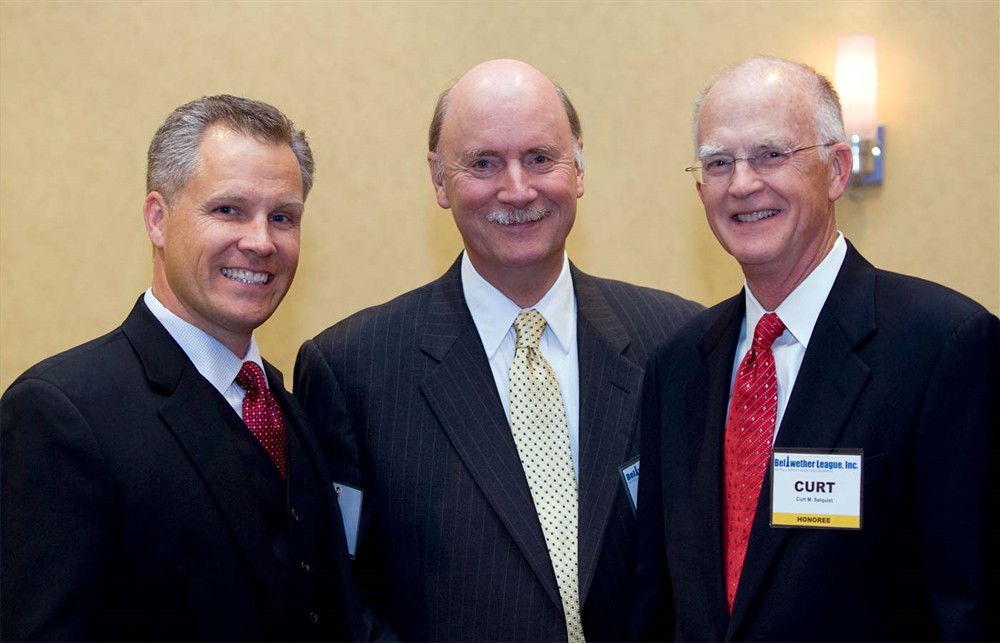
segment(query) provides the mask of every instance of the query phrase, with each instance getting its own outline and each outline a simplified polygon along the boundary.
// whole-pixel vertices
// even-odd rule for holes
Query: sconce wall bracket
[[[856,135],[850,137],[850,145],[852,150],[853,162],[851,184],[858,185],[882,185],[884,176],[884,126],[878,125],[875,140],[863,139]]]

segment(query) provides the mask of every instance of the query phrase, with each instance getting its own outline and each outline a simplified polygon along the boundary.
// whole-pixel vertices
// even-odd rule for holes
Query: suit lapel
[[[849,245],[848,254],[826,303],[819,316],[778,434],[776,446],[792,447],[803,446],[819,447],[835,446],[849,414],[869,377],[870,368],[857,354],[858,347],[875,331],[875,269]]]
[[[573,280],[577,301],[577,330],[580,404],[579,417],[580,468],[579,475],[579,546],[578,557],[581,606],[585,604],[596,570],[606,529],[621,486],[619,471],[628,459],[635,435],[638,394],[641,387],[643,370],[624,355],[631,341],[625,328],[591,278],[573,268]]]
[[[439,363],[420,384],[420,389],[455,449],[483,494],[532,567],[553,603],[561,610],[561,601],[542,532],[530,492],[487,358],[474,323],[465,303],[461,282],[459,260],[432,288],[426,327],[421,340],[421,351]]]
[[[692,434],[689,439],[694,444],[701,444],[694,470],[692,486],[693,498],[690,506],[702,508],[695,518],[696,532],[706,535],[698,541],[701,570],[692,576],[700,579],[703,598],[700,602],[708,612],[703,622],[715,624],[717,628],[713,638],[722,639],[729,618],[726,606],[723,531],[723,465],[725,428],[734,358],[745,311],[743,292],[721,305],[716,321],[707,331],[698,346],[704,369],[689,381],[686,392],[686,416],[681,426]]]
[[[246,430],[239,418],[225,400],[201,375],[173,339],[140,300],[121,328],[142,362],[151,386],[165,395],[159,413],[167,428],[173,433],[204,481],[206,489],[231,527],[235,540],[244,553],[249,566],[255,570],[276,609],[283,614],[284,596],[272,580],[283,577],[266,536],[267,532],[259,503],[253,496],[250,485],[244,483],[245,468],[229,437],[235,430]]]
[[[776,439],[775,448],[835,448],[857,400],[868,381],[871,368],[857,355],[858,347],[876,331],[874,302],[875,269],[848,243],[848,253],[816,324]],[[791,530],[770,528],[770,466],[766,473],[733,611],[729,633],[731,637],[780,552]]]
[[[307,418],[300,405],[286,389],[283,384],[283,373],[264,360],[264,368],[271,392],[281,409],[285,425],[285,430],[294,434],[302,446],[304,459],[298,463],[297,467],[308,467],[313,473],[299,477],[311,481],[316,476],[321,476],[321,472],[325,470]],[[289,453],[289,458],[296,457],[296,453]],[[295,471],[291,467],[294,463],[290,461],[289,471]],[[320,477],[321,481],[328,479]],[[324,493],[329,490],[324,488]]]

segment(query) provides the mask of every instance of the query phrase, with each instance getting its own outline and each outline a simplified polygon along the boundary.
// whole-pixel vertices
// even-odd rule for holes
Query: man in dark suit
[[[0,400],[2,427],[2,636],[3,640],[299,640],[358,639],[365,636],[348,560],[341,518],[315,439],[300,407],[283,387],[281,374],[261,359],[252,331],[271,315],[288,290],[296,270],[304,202],[312,183],[313,159],[304,135],[275,107],[231,95],[201,98],[176,109],[161,125],[150,147],[144,221],[154,249],[152,287],[141,297],[121,326],[109,334],[39,363],[19,378]]]
[[[758,57],[724,72],[698,99],[695,122],[696,181],[709,224],[721,244],[742,265],[745,291],[698,316],[649,360],[643,396],[638,571],[633,628],[635,638],[693,640],[997,640],[997,577],[996,431],[1000,422],[1000,321],[977,303],[943,286],[873,268],[837,230],[834,204],[848,186],[852,165],[836,93],[828,81],[806,65]]]
[[[295,393],[302,401],[331,460],[335,481],[362,491],[356,562],[362,592],[403,640],[514,640],[621,639],[626,634],[628,597],[633,559],[634,513],[622,472],[631,473],[638,448],[636,425],[643,364],[649,351],[701,307],[671,294],[588,276],[567,261],[565,245],[584,186],[580,120],[564,92],[536,69],[518,61],[498,60],[475,66],[441,97],[432,123],[428,159],[438,204],[451,209],[466,251],[441,278],[385,304],[354,314],[303,345],[297,362]],[[527,477],[509,417],[508,380],[516,350],[515,319],[533,309],[545,320],[539,349],[558,380],[558,437],[573,500],[556,506],[572,510],[570,548],[578,552],[554,566],[537,506],[551,502],[550,489]]]

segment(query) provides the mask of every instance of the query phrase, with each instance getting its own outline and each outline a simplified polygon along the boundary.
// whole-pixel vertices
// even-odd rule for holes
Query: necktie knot
[[[520,313],[514,321],[514,326],[516,333],[516,348],[522,348],[537,349],[539,345],[541,337],[547,324],[543,316],[536,309],[532,309],[527,311]]]
[[[774,341],[782,334],[785,329],[785,325],[775,313],[766,313],[759,321],[755,329],[752,345],[754,352],[770,349]]]
[[[266,388],[266,383],[264,379],[263,373],[258,365],[252,361],[245,361],[236,377],[237,384],[245,390],[249,394],[254,396],[259,395],[262,390]]]

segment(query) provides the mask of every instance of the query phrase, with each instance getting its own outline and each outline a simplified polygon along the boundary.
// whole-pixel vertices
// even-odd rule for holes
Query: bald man
[[[362,496],[355,562],[362,591],[403,640],[621,640],[625,635],[634,538],[634,499],[625,483],[637,473],[637,408],[644,363],[649,352],[702,307],[671,294],[588,276],[568,261],[565,244],[585,185],[580,121],[565,92],[534,67],[514,60],[495,60],[474,67],[440,97],[430,129],[428,164],[438,204],[452,213],[466,249],[442,278],[384,304],[355,314],[302,345],[297,362],[295,390],[315,423],[341,489]],[[516,319],[541,320],[540,353],[557,383],[553,462],[529,460],[522,438],[539,427],[518,412],[513,431],[509,390],[517,340]],[[545,475],[558,470],[568,502],[554,495]],[[567,540],[553,546],[553,530]],[[554,529],[553,513],[567,519]]]
[[[998,640],[998,545],[996,484],[997,430],[1000,420],[1000,320],[971,299],[935,283],[876,269],[838,232],[834,205],[847,189],[852,163],[837,96],[829,81],[805,65],[773,58],[754,58],[724,72],[701,96],[695,109],[695,179],[711,230],[745,273],[744,290],[701,314],[650,359],[643,399],[639,567],[634,636],[654,640],[916,640]]]

